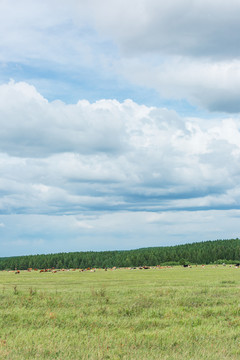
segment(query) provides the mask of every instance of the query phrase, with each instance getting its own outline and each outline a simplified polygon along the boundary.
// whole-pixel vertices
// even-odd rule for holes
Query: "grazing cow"
[[[184,264],[183,267],[185,268],[190,266],[188,264]]]
[[[234,265],[236,266],[234,267],[239,267],[240,265],[240,263],[238,263]]]
[[[14,273],[16,274],[20,274],[20,270],[18,270]]]

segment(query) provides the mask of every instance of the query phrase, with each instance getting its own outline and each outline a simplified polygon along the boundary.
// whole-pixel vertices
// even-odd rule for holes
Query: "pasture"
[[[240,269],[227,266],[207,266],[203,268],[199,266],[190,268],[177,267],[160,269],[138,270],[119,269],[112,271],[95,270],[97,272],[62,271],[55,273],[44,273],[23,271],[19,274],[4,271],[0,272],[0,359],[19,360],[33,359],[90,360],[104,359],[147,360],[199,360],[240,359]]]

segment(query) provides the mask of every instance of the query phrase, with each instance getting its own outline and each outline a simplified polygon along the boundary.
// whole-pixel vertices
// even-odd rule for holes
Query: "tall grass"
[[[126,270],[86,272],[59,272],[55,274],[50,273],[22,272],[18,275],[6,272],[0,272],[0,359],[63,359],[93,359],[126,359],[199,360],[240,359],[240,340],[240,269],[220,266],[216,268],[209,266],[204,268],[199,267],[188,269],[178,267],[162,269],[142,270]]]

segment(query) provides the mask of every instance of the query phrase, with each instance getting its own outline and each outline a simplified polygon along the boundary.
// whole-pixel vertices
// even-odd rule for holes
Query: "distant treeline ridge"
[[[0,258],[0,270],[13,269],[19,269],[36,268],[40,269],[49,268],[96,268],[123,267],[151,266],[160,265],[174,265],[187,263],[192,264],[204,264],[226,262],[240,262],[240,239],[236,239],[208,241],[181,245],[162,247],[155,247],[121,251],[108,251],[96,252],[92,251],[84,252],[76,252],[48,254],[21,256]]]

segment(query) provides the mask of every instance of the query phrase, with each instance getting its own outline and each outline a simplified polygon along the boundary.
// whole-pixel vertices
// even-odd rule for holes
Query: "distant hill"
[[[170,265],[174,265],[188,263],[195,264],[199,264],[240,262],[240,239],[236,239],[207,241],[181,245],[162,247],[151,247],[132,250],[117,251],[106,251],[96,252],[92,251],[84,252],[76,252],[49,254],[7,257],[0,258],[0,270],[10,269],[45,268],[80,268],[97,267],[101,268],[112,267],[132,267],[141,266]]]

